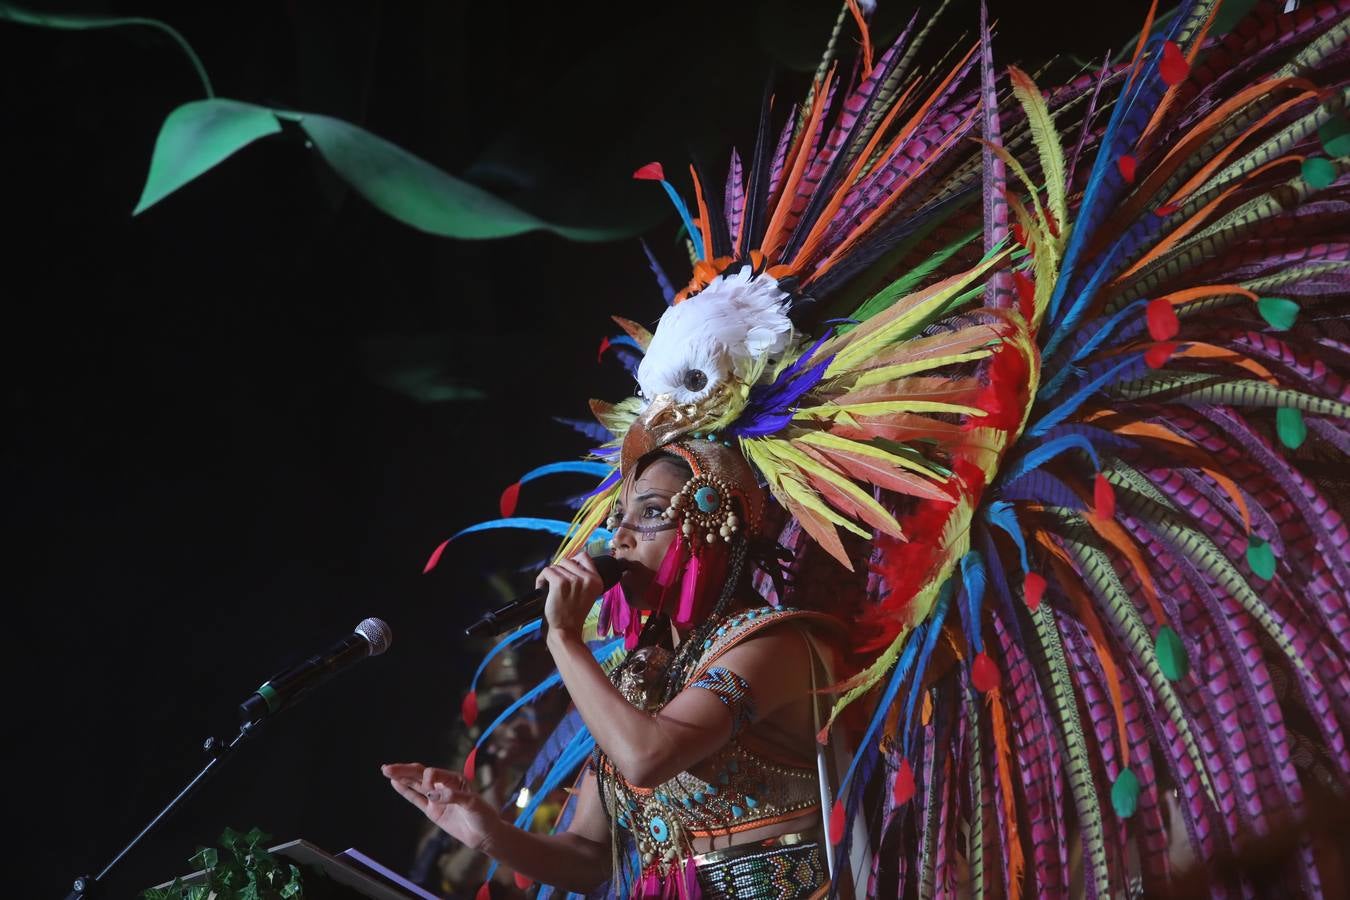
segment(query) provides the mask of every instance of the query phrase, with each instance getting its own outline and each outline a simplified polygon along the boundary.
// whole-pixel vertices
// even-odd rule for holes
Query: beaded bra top
[[[820,806],[816,759],[787,755],[748,731],[737,733],[720,750],[654,789],[630,785],[603,754],[599,755],[604,804],[612,821],[632,834],[644,868],[691,857],[694,839],[727,835],[792,819]],[[716,658],[764,627],[790,620],[828,620],[822,614],[764,606],[728,617],[703,644],[690,685],[709,672]],[[671,652],[657,646],[637,650],[631,664],[615,672],[615,685],[632,705],[653,714],[661,708]]]

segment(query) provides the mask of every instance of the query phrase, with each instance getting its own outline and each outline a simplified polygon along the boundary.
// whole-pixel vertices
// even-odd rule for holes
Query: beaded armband
[[[754,717],[754,706],[750,695],[748,682],[737,674],[723,667],[714,667],[707,670],[702,677],[689,686],[706,689],[714,694],[728,709],[733,716],[732,731],[733,737]]]

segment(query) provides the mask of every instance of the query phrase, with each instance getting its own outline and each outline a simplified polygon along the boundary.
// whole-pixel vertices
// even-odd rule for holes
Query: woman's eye
[[[690,369],[685,372],[682,383],[684,388],[689,391],[696,392],[703,390],[706,386],[708,381],[707,376],[703,371],[696,369]]]
[[[660,517],[664,512],[663,508],[655,506],[650,506],[645,508],[643,516],[648,519]]]

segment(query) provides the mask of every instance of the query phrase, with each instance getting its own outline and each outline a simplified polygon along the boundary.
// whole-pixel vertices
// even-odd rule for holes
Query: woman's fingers
[[[456,788],[439,781],[434,783],[432,789],[425,794],[428,801],[445,805],[460,804],[467,803],[473,796],[470,792],[460,788]]]
[[[390,778],[390,782],[392,787],[402,796],[425,813],[428,803],[428,799],[424,794],[402,780]]]
[[[421,780],[423,771],[427,767],[420,763],[400,763],[396,764],[386,764],[381,766],[382,773],[388,778],[405,778]]]

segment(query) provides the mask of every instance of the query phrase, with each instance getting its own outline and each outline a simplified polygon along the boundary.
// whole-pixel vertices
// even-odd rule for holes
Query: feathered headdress
[[[1180,829],[1200,860],[1214,860],[1301,813],[1316,770],[1297,763],[1305,747],[1342,787],[1350,770],[1344,732],[1350,713],[1350,536],[1338,510],[1299,465],[1313,457],[1342,464],[1350,442],[1344,302],[1350,287],[1346,7],[1319,2],[1286,14],[1264,4],[1225,35],[1214,33],[1217,2],[1185,2],[1163,27],[1147,22],[1132,59],[1046,93],[1018,68],[995,69],[988,26],[946,66],[917,70],[915,21],[875,60],[862,10],[850,3],[866,51],[848,67],[826,55],[806,102],[774,130],[766,99],[754,150],[744,165],[735,152],[721,193],[693,171],[694,215],[656,164],[639,170],[675,197],[691,241],[694,271],[653,333],[620,319],[635,350],[640,397],[592,406],[609,439],[595,457],[604,479],[567,528],[560,557],[601,530],[621,471],[656,448],[693,437],[735,444],[783,511],[784,544],[815,543],[863,584],[853,632],[854,675],[836,686],[834,714],[859,701],[867,715],[834,812],[842,855],[853,832],[841,826],[877,778],[888,782],[870,822],[872,893],[998,882],[1008,896],[1070,892],[1070,845],[1081,839],[1089,890],[1108,896],[1137,873],[1147,887],[1168,880],[1171,833]],[[1292,884],[1315,895],[1320,873],[1307,848],[1297,857]],[[1179,794],[1179,821],[1170,821],[1165,795]]]

